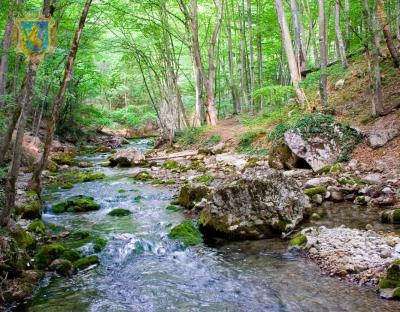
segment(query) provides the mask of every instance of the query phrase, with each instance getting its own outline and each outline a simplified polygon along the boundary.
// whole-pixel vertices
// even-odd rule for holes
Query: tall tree
[[[328,109],[328,103],[327,80],[327,59],[328,55],[327,50],[326,22],[325,7],[325,0],[318,0],[319,16],[319,32],[320,54],[320,69],[321,73],[320,78],[320,91],[321,103],[324,109]]]
[[[343,67],[346,68],[348,67],[348,63],[346,53],[345,45],[343,39],[340,21],[340,0],[335,0],[335,29],[336,37],[338,45],[338,52]]]
[[[397,69],[400,65],[400,57],[397,49],[393,41],[393,37],[390,29],[390,25],[386,18],[385,13],[384,1],[382,0],[377,0],[377,12],[378,18],[380,25],[382,28],[384,37],[386,41],[387,46],[394,63],[394,65]]]
[[[0,61],[0,108],[3,106],[5,101],[4,98],[6,94],[7,79],[8,65],[9,54],[9,50],[11,46],[12,33],[14,22],[15,13],[18,9],[18,7],[22,0],[15,0],[15,4],[14,2],[9,9],[8,18],[4,33],[2,45],[2,49]]]
[[[383,114],[383,95],[381,77],[381,72],[379,59],[380,55],[379,47],[377,44],[376,33],[377,35],[378,27],[376,21],[373,17],[369,4],[369,0],[363,0],[364,8],[364,13],[366,17],[367,25],[367,35],[368,41],[366,44],[367,51],[366,54],[370,71],[370,75],[373,87],[372,88],[374,91],[372,98],[372,116],[378,116]],[[369,43],[372,48],[372,56],[370,55],[369,48]]]
[[[255,82],[255,63],[254,58],[253,37],[253,30],[252,9],[252,5],[251,0],[247,0],[247,4],[248,28],[248,40],[249,52],[250,80],[250,105],[252,110],[254,110],[254,102]]]
[[[72,77],[72,72],[77,53],[78,51],[82,33],[92,2],[92,0],[87,0],[84,7],[70,50],[65,66],[64,76],[61,82],[58,94],[54,100],[50,117],[47,124],[46,134],[44,144],[44,149],[41,158],[34,171],[30,183],[30,189],[40,193],[41,189],[40,177],[46,166],[51,149],[52,144],[57,121],[58,119],[63,105],[68,84]]]
[[[292,44],[289,30],[285,15],[284,8],[282,0],[275,0],[276,9],[281,30],[284,48],[286,53],[288,64],[293,86],[295,88],[298,100],[302,104],[306,103],[306,98],[303,90],[300,88],[301,76],[296,60]]]
[[[301,24],[299,11],[298,7],[297,2],[296,0],[290,0],[291,16],[292,16],[294,39],[296,54],[296,59],[299,69],[300,73],[304,72],[306,69],[306,60],[304,52],[306,52],[305,51],[301,36]]]
[[[27,118],[32,104],[33,90],[39,65],[39,61],[35,58],[31,58],[28,64],[24,81],[17,100],[17,105],[19,112],[18,125],[14,142],[10,167],[6,179],[5,191],[6,193],[6,203],[0,215],[0,226],[6,226],[9,224],[11,215],[15,207],[16,188],[16,184],[20,169],[22,153],[22,145]],[[51,0],[44,0],[42,15],[47,18],[50,17],[51,4]]]

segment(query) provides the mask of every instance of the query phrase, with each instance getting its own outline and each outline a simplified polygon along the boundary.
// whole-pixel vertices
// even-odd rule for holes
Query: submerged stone
[[[202,235],[198,228],[194,225],[192,221],[187,220],[176,226],[172,228],[168,236],[170,239],[177,240],[181,241],[184,245],[189,246],[194,246],[200,244],[202,241]]]
[[[111,216],[116,217],[120,217],[127,216],[132,214],[132,212],[126,209],[118,208],[116,209],[115,209],[109,212],[108,215]]]
[[[97,238],[93,243],[93,248],[95,252],[100,252],[104,249],[108,242],[106,239],[101,238]]]
[[[388,210],[384,211],[381,215],[381,219],[382,223],[389,223],[396,224],[400,224],[400,208],[396,208],[398,209]]]

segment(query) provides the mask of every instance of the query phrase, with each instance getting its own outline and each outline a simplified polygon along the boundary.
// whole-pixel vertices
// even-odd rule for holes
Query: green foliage
[[[327,193],[327,189],[323,186],[316,186],[318,187],[310,188],[305,190],[305,195],[306,195],[311,198],[318,194],[323,195],[323,196]]]
[[[44,235],[46,232],[46,228],[44,224],[41,220],[34,220],[28,227],[28,231],[39,235]]]
[[[188,220],[183,222],[179,225],[176,226],[172,228],[168,236],[170,239],[177,240],[181,241],[185,246],[194,246],[200,244],[202,241],[202,235],[197,226],[195,226],[193,222]]]
[[[288,100],[294,97],[295,95],[295,91],[293,87],[294,86],[271,85],[273,86],[267,86],[255,91],[255,98],[256,100],[260,100],[262,98],[266,105],[270,106],[271,105],[281,105],[288,102]]]
[[[320,80],[320,78],[322,73],[319,69],[307,75],[307,77],[301,82],[300,86],[305,89],[318,87]],[[343,79],[345,77],[346,71],[341,65],[342,64],[336,64],[334,65],[329,67],[326,71],[327,74],[329,78],[330,78],[334,81],[339,79]]]
[[[179,167],[179,163],[177,161],[173,160],[167,160],[162,164],[162,168],[169,170],[173,170],[178,168]]]
[[[179,130],[176,134],[176,140],[179,145],[186,146],[192,145],[200,142],[200,138],[203,134],[207,128],[205,127],[198,127],[196,128],[190,128],[180,131]]]
[[[266,135],[266,132],[262,130],[252,130],[241,135],[241,138],[237,148],[236,149],[237,152],[242,154],[253,155],[263,156],[268,154],[268,150],[265,148],[261,148],[257,146],[255,146],[256,141]]]
[[[213,146],[216,145],[221,142],[221,136],[217,134],[214,134],[208,138],[205,143],[209,146]]]

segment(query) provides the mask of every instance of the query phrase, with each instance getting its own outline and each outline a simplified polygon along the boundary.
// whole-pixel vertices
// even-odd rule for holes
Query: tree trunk
[[[282,34],[283,44],[286,54],[293,86],[295,88],[298,100],[302,104],[306,103],[306,98],[304,92],[300,87],[299,84],[301,81],[301,75],[298,68],[295,56],[293,49],[288,26],[286,19],[282,0],[275,0],[276,8],[279,22]]]
[[[48,121],[46,134],[44,144],[44,149],[41,158],[34,171],[30,183],[30,189],[40,193],[41,189],[40,177],[46,166],[50,152],[57,121],[64,102],[65,95],[69,81],[71,80],[72,72],[82,33],[91,4],[93,0],[87,0],[85,4],[73,42],[66,62],[63,80],[60,85],[59,92],[54,100],[50,117],[50,120]]]
[[[347,52],[350,48],[350,0],[345,0],[344,10],[345,20],[345,48]]]
[[[396,13],[395,11],[396,19],[395,25],[396,29],[396,36],[399,41],[400,39],[400,0],[397,0],[396,5]]]
[[[192,56],[193,78],[194,76],[195,88],[195,110],[193,118],[192,126],[194,127],[198,127],[202,125],[203,121],[203,113],[202,106],[203,108],[202,97],[202,84],[201,75],[198,68],[197,68],[195,64],[195,61]]]
[[[385,40],[389,51],[394,63],[395,68],[399,68],[400,64],[400,57],[397,49],[394,44],[392,34],[390,29],[390,25],[387,21],[385,15],[384,7],[384,3],[383,0],[377,0],[377,14],[380,25],[382,27]]]
[[[369,35],[369,41],[372,47],[372,61],[368,48],[368,43],[367,46],[367,53],[366,53],[369,63],[372,64],[372,69],[370,65],[370,76],[372,76],[374,93],[372,99],[372,116],[378,116],[382,115],[384,110],[383,103],[383,96],[381,78],[381,73],[379,60],[380,54],[379,49],[376,38],[377,28],[376,19],[373,18],[369,5],[369,0],[364,0],[364,6],[367,23],[367,31]]]
[[[19,98],[21,110],[15,141],[13,147],[11,163],[6,180],[5,192],[6,194],[6,204],[0,215],[0,226],[7,226],[10,220],[11,215],[15,207],[16,185],[19,173],[22,154],[22,146],[27,117],[33,96],[33,88],[35,81],[38,64],[31,61],[28,65],[25,82],[21,91],[21,97]]]
[[[326,28],[325,5],[324,0],[318,0],[319,16],[319,31],[320,53],[320,69],[321,73],[320,82],[320,94],[322,107],[327,110],[328,106],[328,102],[327,83],[327,51]]]
[[[346,68],[348,67],[348,62],[347,60],[345,46],[343,40],[342,33],[340,25],[340,0],[335,0],[335,29],[337,41],[338,49],[338,53],[340,57],[342,64],[343,67]]]
[[[304,54],[303,45],[301,37],[301,31],[298,8],[296,1],[297,0],[290,0],[291,13],[292,17],[293,27],[294,39],[296,54],[296,59],[300,73],[301,73],[306,70],[306,62]]]
[[[2,45],[2,50],[0,62],[0,108],[4,106],[5,100],[7,80],[8,66],[8,59],[9,51],[11,44],[12,30],[13,28],[14,16],[12,8],[10,8],[8,19],[5,30]]]
[[[253,42],[252,25],[252,7],[251,0],[247,0],[247,5],[248,27],[248,38],[250,65],[250,105],[252,110],[254,111],[254,102],[255,82],[255,75],[254,54]]]
[[[245,108],[246,109],[249,105],[249,101],[247,88],[248,84],[247,77],[247,67],[246,44],[245,21],[244,4],[244,0],[242,0],[242,4],[241,7],[238,3],[238,12],[239,10],[241,16],[240,21],[240,29],[241,39],[240,51],[241,73],[241,85],[243,101]]]

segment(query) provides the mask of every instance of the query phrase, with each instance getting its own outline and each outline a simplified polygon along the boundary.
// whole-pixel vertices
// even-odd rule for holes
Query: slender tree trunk
[[[347,52],[350,48],[350,0],[345,0],[344,8],[345,24],[345,48]]]
[[[248,27],[249,54],[250,62],[250,105],[252,110],[254,111],[254,102],[255,82],[255,75],[254,54],[253,42],[252,25],[252,5],[251,0],[247,0],[247,5]]]
[[[2,51],[0,61],[0,109],[4,105],[5,101],[6,89],[7,82],[8,64],[8,59],[9,51],[11,44],[11,40],[13,25],[13,11],[11,7],[8,18],[5,30],[2,45]]]
[[[227,0],[226,3],[226,14],[228,21],[228,25],[226,28],[227,32],[228,54],[229,76],[229,84],[230,86],[233,105],[233,108],[234,114],[239,114],[241,111],[241,105],[237,87],[236,82],[234,71],[234,65],[233,46],[232,41],[231,18],[231,14],[234,13],[230,10],[229,9],[229,5]]]
[[[320,68],[321,72],[320,85],[320,94],[322,107],[327,110],[328,104],[327,81],[327,72],[326,74],[327,66],[327,51],[326,28],[325,5],[324,0],[318,0],[319,14],[319,31],[320,53]]]
[[[396,13],[395,11],[396,19],[395,24],[396,32],[396,36],[399,41],[400,39],[400,0],[397,0],[396,5]]]
[[[301,81],[301,75],[298,68],[293,49],[288,26],[286,19],[282,0],[275,0],[276,8],[279,22],[282,34],[283,44],[286,54],[288,62],[289,68],[290,73],[293,85],[296,91],[298,101],[302,104],[306,103],[306,98],[304,92],[300,87],[299,84]]]
[[[257,13],[258,19],[257,24],[257,52],[258,72],[258,89],[261,89],[263,86],[263,56],[262,45],[261,24],[261,5],[260,0],[258,0],[257,3]],[[262,95],[260,95],[259,105],[261,109],[263,108],[264,104],[264,99]]]
[[[243,101],[245,108],[246,109],[249,105],[249,101],[247,89],[248,82],[247,79],[247,68],[246,45],[246,41],[245,24],[244,1],[245,0],[242,0],[242,4],[240,7],[238,3],[238,11],[241,12],[240,27],[241,39],[240,43],[241,43],[240,49],[241,69],[241,84]]]
[[[72,71],[79,46],[82,33],[92,1],[93,0],[87,0],[85,4],[73,42],[65,66],[64,77],[61,83],[58,94],[53,103],[51,115],[47,125],[47,129],[44,144],[44,149],[41,158],[34,171],[30,183],[30,189],[40,193],[41,189],[40,177],[46,166],[50,153],[55,130],[57,121],[64,102],[65,95],[69,81],[71,80],[72,75]]]
[[[6,180],[5,192],[6,194],[6,204],[0,215],[0,226],[7,226],[10,220],[11,215],[15,207],[16,185],[19,173],[22,154],[22,145],[26,123],[28,113],[33,94],[33,88],[35,81],[38,64],[31,61],[28,65],[25,83],[21,92],[20,102],[21,110],[15,141],[13,147],[11,164],[9,170]]]
[[[301,38],[300,22],[299,17],[298,7],[296,1],[297,0],[290,0],[291,13],[292,17],[293,27],[294,39],[296,54],[296,59],[299,69],[300,73],[301,73],[306,70],[306,62],[303,50],[303,46]]]
[[[195,111],[194,113],[192,126],[194,127],[198,127],[202,125],[203,121],[203,115],[202,108],[203,106],[201,92],[202,94],[202,84],[201,75],[198,68],[197,68],[195,64],[195,60],[192,58],[193,75],[195,84]]]
[[[367,22],[366,23],[369,40],[372,47],[372,55],[371,57],[368,48],[368,44],[366,45],[367,49],[367,55],[368,61],[371,65],[370,70],[370,76],[372,76],[374,93],[372,99],[372,112],[373,116],[378,116],[383,114],[383,96],[381,78],[381,72],[379,59],[380,55],[379,49],[376,38],[377,26],[376,19],[373,18],[369,5],[369,0],[363,0],[364,4],[365,13]]]
[[[340,25],[340,0],[335,0],[335,29],[337,41],[338,49],[338,53],[340,57],[341,61],[343,67],[346,68],[348,67],[348,63],[346,53],[345,46],[343,40],[342,33]]]
[[[387,21],[385,15],[384,1],[382,0],[377,0],[377,14],[380,25],[382,27],[385,40],[389,51],[394,63],[394,65],[397,69],[400,65],[400,57],[397,49],[395,45],[394,44],[392,34],[390,29],[390,25]]]

